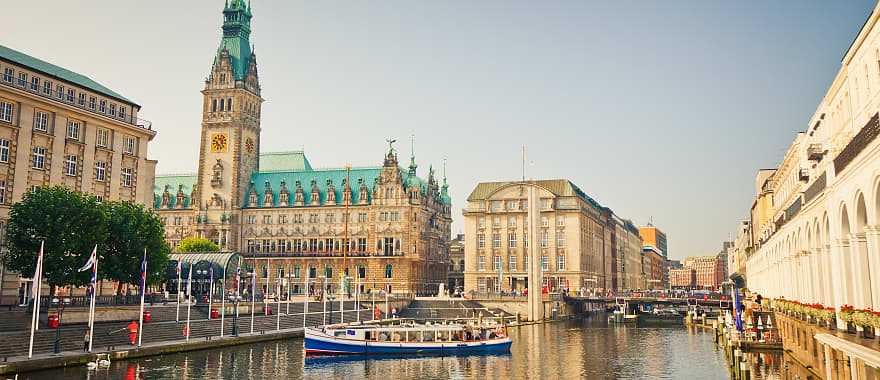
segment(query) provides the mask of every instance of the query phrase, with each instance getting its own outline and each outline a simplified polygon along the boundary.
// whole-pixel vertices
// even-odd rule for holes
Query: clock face
[[[255,149],[255,145],[253,140],[250,138],[246,138],[245,143],[245,149],[248,154],[253,153]]]
[[[226,152],[228,148],[228,135],[225,133],[218,133],[212,135],[211,140],[211,152]]]

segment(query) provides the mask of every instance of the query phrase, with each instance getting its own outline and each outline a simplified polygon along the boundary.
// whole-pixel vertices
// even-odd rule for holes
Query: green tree
[[[212,241],[205,238],[193,237],[189,237],[180,241],[180,242],[177,248],[177,252],[185,252],[189,253],[196,252],[216,252],[220,250],[219,246]]]
[[[6,267],[30,277],[34,272],[37,254],[40,248],[41,241],[45,241],[43,275],[50,287],[50,294],[54,295],[55,287],[61,285],[83,286],[89,283],[90,272],[76,272],[87,260],[96,244],[102,244],[107,239],[107,217],[104,209],[94,196],[72,191],[64,187],[39,187],[34,191],[25,194],[23,200],[12,205],[6,232],[6,246],[9,251],[2,259]],[[107,271],[99,266],[99,276]],[[99,245],[99,257],[103,256]]]
[[[140,205],[125,201],[104,203],[108,222],[108,232],[107,241],[98,249],[103,251],[103,260],[99,264],[99,268],[105,275],[106,279],[117,281],[117,294],[121,292],[123,284],[140,285],[141,263],[145,248],[147,253],[147,284],[158,283],[163,280],[166,265],[168,261],[169,249],[164,239],[164,229],[161,221],[156,214]]]

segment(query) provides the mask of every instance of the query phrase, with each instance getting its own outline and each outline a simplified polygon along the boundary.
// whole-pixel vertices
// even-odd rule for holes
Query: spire
[[[247,73],[252,54],[252,46],[249,40],[252,14],[249,3],[245,4],[244,0],[225,0],[225,5],[223,11],[223,23],[222,28],[223,34],[218,51],[216,60],[224,50],[228,52],[232,64],[234,76],[236,80],[241,80],[245,78]]]
[[[415,161],[414,150],[414,135],[415,134],[411,135],[411,157],[408,174],[415,177],[417,169],[417,165]]]
[[[441,194],[444,198],[448,196],[448,186],[446,172],[446,165],[447,161],[445,157],[443,160],[442,172],[443,180],[441,190]]]

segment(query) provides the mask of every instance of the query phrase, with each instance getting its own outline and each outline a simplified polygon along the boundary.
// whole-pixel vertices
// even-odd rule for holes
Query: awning
[[[178,261],[181,265],[181,271],[180,275],[181,279],[188,278],[191,267],[193,271],[192,279],[207,279],[211,277],[211,269],[213,269],[213,277],[217,279],[231,277],[237,269],[242,256],[234,252],[212,252],[210,253],[179,253],[171,254],[166,270],[167,278],[176,280],[178,276],[177,271]]]

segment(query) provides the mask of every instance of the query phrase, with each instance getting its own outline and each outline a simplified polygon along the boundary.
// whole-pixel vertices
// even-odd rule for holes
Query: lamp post
[[[59,319],[58,322],[58,326],[56,329],[54,344],[54,348],[53,352],[58,355],[61,351],[61,336],[62,322],[64,306],[70,303],[70,298],[53,298],[51,302],[56,305],[57,310]]]
[[[230,302],[232,302],[234,307],[232,335],[237,337],[239,334],[238,318],[239,314],[239,307],[238,305],[242,297],[237,293],[229,296]]]

